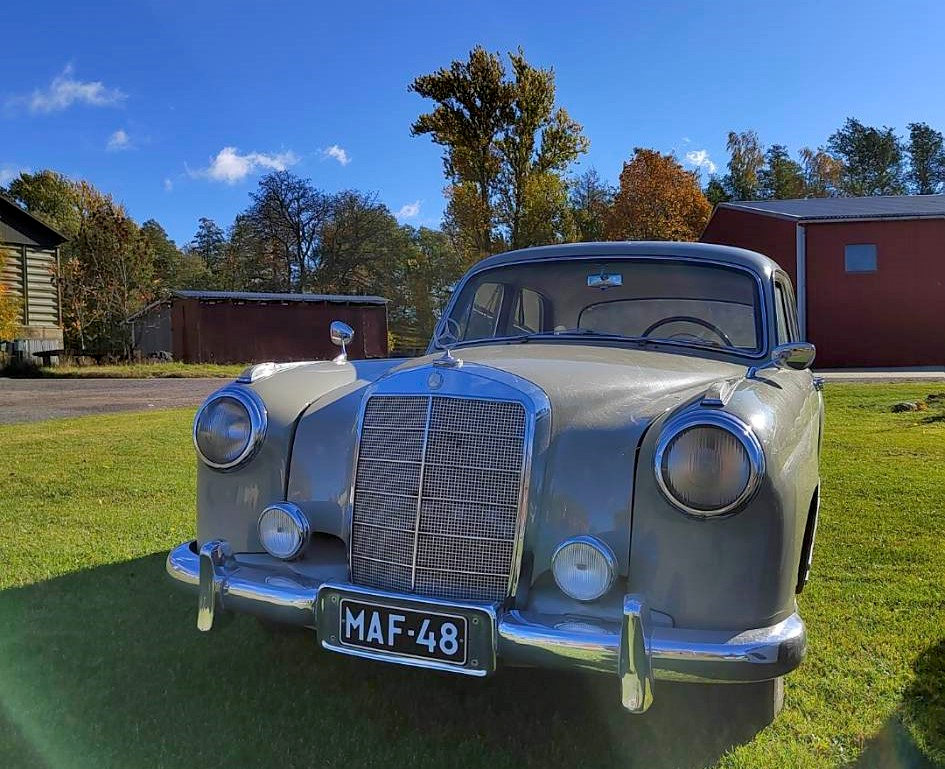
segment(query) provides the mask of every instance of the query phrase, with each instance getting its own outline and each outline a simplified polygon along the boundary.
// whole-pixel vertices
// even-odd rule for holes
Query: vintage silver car
[[[425,357],[348,362],[344,350],[352,329],[336,321],[330,333],[343,352],[332,362],[257,364],[208,398],[196,415],[193,436],[199,458],[196,540],[179,545],[167,557],[167,572],[198,595],[197,627],[206,632],[226,612],[246,612],[268,621],[312,628],[322,648],[353,657],[484,677],[506,664],[604,672],[619,680],[622,704],[631,712],[644,712],[653,701],[655,680],[744,684],[727,688],[760,698],[774,716],[782,699],[781,677],[802,662],[807,638],[795,599],[807,580],[817,520],[823,407],[819,381],[810,372],[815,348],[800,341],[791,280],[774,262],[757,253],[712,245],[632,242],[548,246],[495,255],[476,264],[458,283]]]

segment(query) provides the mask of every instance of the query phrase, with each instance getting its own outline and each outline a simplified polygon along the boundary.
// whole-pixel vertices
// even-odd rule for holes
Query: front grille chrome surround
[[[363,410],[353,492],[350,536],[351,578],[355,584],[455,599],[501,601],[508,596],[516,576],[521,504],[528,462],[529,413],[519,401],[432,394],[386,395],[370,395]]]

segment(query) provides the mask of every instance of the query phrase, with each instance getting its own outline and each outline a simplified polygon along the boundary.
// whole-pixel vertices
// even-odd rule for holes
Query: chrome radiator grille
[[[512,568],[525,454],[526,414],[521,403],[427,395],[383,396],[372,396],[365,406],[355,481],[351,539],[351,570],[354,583],[457,599],[500,600],[507,596]]]

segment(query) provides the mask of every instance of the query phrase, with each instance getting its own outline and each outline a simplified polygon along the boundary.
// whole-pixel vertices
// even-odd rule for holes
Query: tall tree
[[[260,239],[278,247],[287,270],[286,282],[294,290],[309,291],[313,284],[313,273],[319,268],[319,250],[322,227],[330,219],[333,203],[332,198],[314,187],[310,180],[301,178],[288,171],[277,171],[260,178],[257,190],[251,194],[253,205],[246,215],[253,224]]]
[[[651,149],[635,148],[633,158],[624,164],[607,228],[607,238],[611,240],[665,240],[694,241],[701,235],[711,213],[711,207],[700,189],[697,173],[684,169],[673,155],[666,155]]]
[[[212,272],[217,268],[219,260],[221,259],[226,241],[225,233],[213,220],[202,216],[198,221],[198,227],[190,246],[190,252],[197,255],[202,259],[207,270]]]
[[[827,149],[843,163],[843,171],[841,179],[841,193],[852,196],[897,195],[904,192],[902,143],[891,127],[879,128],[868,126],[853,118],[847,118],[843,127],[828,138]]]
[[[907,150],[909,157],[909,168],[906,176],[911,192],[924,195],[940,193],[945,187],[945,146],[943,146],[943,134],[923,122],[908,124],[909,138]]]
[[[329,217],[323,222],[319,232],[320,250],[316,283],[320,290],[336,293],[369,293],[381,286],[393,287],[384,279],[392,273],[398,259],[402,258],[406,247],[404,236],[396,220],[385,206],[377,201],[376,195],[349,190],[340,193],[332,199]]]
[[[71,239],[77,234],[81,224],[81,215],[75,182],[64,175],[50,170],[42,170],[36,173],[22,173],[9,184],[8,195],[26,208],[29,212],[53,226]]]
[[[726,186],[724,179],[720,179],[716,176],[712,174],[704,190],[704,194],[710,205],[714,207],[720,203],[730,201],[732,198]]]
[[[751,200],[757,197],[759,185],[759,175],[764,163],[764,156],[761,144],[756,132],[751,129],[738,133],[730,130],[727,141],[727,148],[729,153],[728,172],[725,178],[725,186],[732,200]]]
[[[799,163],[791,159],[786,146],[774,144],[765,153],[765,164],[759,172],[758,177],[758,196],[763,199],[790,199],[804,197],[806,189],[803,170]]]
[[[404,225],[401,229],[406,250],[394,266],[388,282],[397,286],[398,290],[385,293],[393,300],[389,308],[389,320],[395,348],[408,350],[422,349],[430,338],[442,310],[450,296],[452,287],[465,270],[461,256],[449,237],[443,232],[423,227],[419,229]]]
[[[471,51],[467,61],[453,61],[449,67],[415,79],[409,89],[436,103],[433,111],[419,116],[410,129],[413,136],[429,134],[434,142],[444,147],[444,169],[448,182],[447,224],[460,246],[470,252],[467,261],[473,261],[504,245],[515,247],[534,244],[535,239],[561,239],[563,233],[537,228],[530,212],[548,206],[549,193],[561,189],[550,177],[559,177],[589,147],[580,127],[563,108],[555,108],[554,71],[530,66],[521,50],[509,56],[513,75],[510,80],[500,57],[478,46]]]
[[[835,196],[839,194],[843,172],[843,163],[822,148],[815,150],[805,147],[799,151],[800,159],[804,181],[804,196],[818,198]]]
[[[195,289],[210,288],[212,284],[211,275],[202,257],[194,251],[189,250],[182,252],[169,237],[163,227],[155,219],[150,219],[141,224],[141,235],[144,246],[149,249],[152,255],[153,271],[153,290],[159,292],[175,289]],[[219,260],[216,268],[219,270]]]
[[[596,170],[591,168],[571,181],[569,200],[578,241],[590,242],[603,240],[608,213],[613,201],[614,189],[602,180]]]

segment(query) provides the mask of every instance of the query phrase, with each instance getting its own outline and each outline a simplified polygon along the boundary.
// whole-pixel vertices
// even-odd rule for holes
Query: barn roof
[[[919,218],[923,217],[936,218],[945,217],[945,194],[925,195],[815,198],[757,201],[739,201],[720,203],[718,208],[738,210],[800,221],[813,220],[837,220]]]

